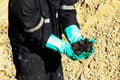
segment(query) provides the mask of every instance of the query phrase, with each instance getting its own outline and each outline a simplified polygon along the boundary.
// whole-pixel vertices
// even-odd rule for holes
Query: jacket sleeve
[[[36,2],[39,0],[16,0],[18,1],[14,0],[16,1],[12,0],[14,1],[13,10],[15,14],[19,20],[22,25],[23,26],[21,26],[24,32],[28,35],[27,38],[28,36],[30,41],[31,39],[31,41],[43,46],[45,45],[45,39],[46,41],[49,36],[49,34],[47,35],[46,36],[44,40],[43,41],[42,35],[43,37],[42,30],[44,23],[44,19],[41,15],[41,8],[39,6],[39,2]]]
[[[78,23],[76,17],[76,13],[77,15],[75,8],[74,9],[74,4],[75,4],[77,0],[61,0],[60,11],[59,16],[60,14],[60,20],[62,24],[63,29],[64,29],[68,26],[71,25],[75,24],[73,25],[78,25]]]

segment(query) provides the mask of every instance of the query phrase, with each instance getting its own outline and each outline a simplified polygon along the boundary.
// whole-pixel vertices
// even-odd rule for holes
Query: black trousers
[[[17,73],[16,74],[16,79],[19,80],[64,80],[63,77],[62,67],[61,60],[61,55],[58,53],[48,49],[40,49],[41,52],[36,53],[32,52],[30,52],[30,50],[25,47],[19,47],[15,45],[14,46],[12,45],[13,58]]]

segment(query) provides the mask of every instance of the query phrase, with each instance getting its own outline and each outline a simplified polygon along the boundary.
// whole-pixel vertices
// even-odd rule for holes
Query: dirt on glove
[[[82,40],[78,42],[74,42],[76,43],[72,44],[72,48],[74,51],[76,55],[80,55],[83,51],[86,52],[90,52],[93,46],[93,43],[88,41],[87,37],[85,40]]]

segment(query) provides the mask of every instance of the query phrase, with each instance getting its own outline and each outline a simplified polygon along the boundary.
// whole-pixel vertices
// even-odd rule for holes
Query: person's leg
[[[52,72],[50,76],[51,79],[49,80],[64,80],[62,69],[62,68],[61,64],[57,69],[56,72]]]
[[[57,52],[49,49],[41,49],[45,52],[39,56],[43,57],[42,58],[44,62],[45,66],[46,73],[49,74],[49,79],[45,79],[48,80],[64,80],[63,73],[62,65],[61,61],[61,57],[60,53]]]
[[[14,62],[16,69],[17,73],[16,74],[16,79],[19,80],[48,80],[46,79],[49,74],[46,74],[45,65],[44,67],[44,62],[40,56],[35,53],[30,53],[29,50],[28,50],[25,48],[24,47],[20,48],[17,47],[16,49],[14,46],[13,51],[13,56]]]
[[[48,49],[41,49],[40,48],[39,53],[30,53],[30,51],[24,47],[20,48],[16,47],[18,48],[13,47],[13,53],[14,63],[16,67],[17,74],[16,75],[17,80],[64,80],[63,77],[62,67],[61,60],[61,56],[60,54]]]

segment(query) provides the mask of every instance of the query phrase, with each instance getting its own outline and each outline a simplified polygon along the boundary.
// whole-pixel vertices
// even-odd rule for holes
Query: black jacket
[[[16,43],[24,46],[32,48],[31,47],[33,46],[37,48],[41,48],[40,47],[44,48],[47,41],[51,33],[52,34],[53,34],[60,38],[61,38],[62,30],[63,28],[63,30],[69,25],[74,24],[78,25],[76,18],[76,13],[75,9],[72,9],[72,7],[76,1],[77,0],[9,0],[9,37],[12,44]]]
[[[9,31],[8,29],[9,34],[9,38],[11,43],[13,55],[13,60],[17,70],[16,77],[19,80],[63,80],[62,68],[61,59],[61,55],[56,52],[46,48],[45,47],[46,42],[51,34],[53,34],[61,39],[62,29],[64,30],[68,25],[73,24],[78,24],[76,18],[76,12],[73,8],[72,5],[76,2],[73,0],[28,0],[9,0]]]

